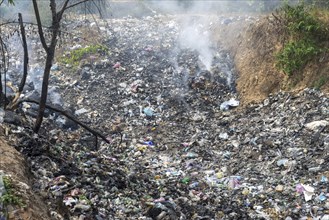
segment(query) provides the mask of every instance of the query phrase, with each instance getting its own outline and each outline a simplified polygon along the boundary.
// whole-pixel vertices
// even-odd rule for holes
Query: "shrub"
[[[277,55],[276,57],[277,61],[277,67],[284,72],[290,76],[296,71],[300,70],[303,67],[314,57],[322,51],[314,42],[307,40],[301,40],[295,41],[287,43],[285,46]]]
[[[22,199],[15,191],[15,189],[10,178],[5,176],[6,177],[3,177],[4,186],[6,190],[6,191],[0,198],[0,202],[4,204],[5,206],[10,205],[14,205],[23,206],[24,204]]]
[[[316,17],[310,13],[310,9],[305,6],[306,5],[300,4],[302,5],[292,6],[287,5],[283,6],[279,12],[279,16],[282,20],[286,30],[288,41],[277,55],[276,54],[277,67],[289,76],[293,75],[293,73],[297,71],[302,69],[310,60],[314,59],[317,55],[326,50],[323,43],[328,39],[328,31],[323,23]]]
[[[86,58],[87,55],[91,55],[94,54],[107,52],[108,50],[107,48],[101,45],[92,45],[85,47],[76,49],[70,52],[68,55],[61,57],[59,61],[65,63],[65,64],[69,64],[75,66],[77,66],[82,59]]]

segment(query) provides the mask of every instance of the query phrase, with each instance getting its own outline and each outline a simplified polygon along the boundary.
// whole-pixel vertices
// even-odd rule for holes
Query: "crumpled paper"
[[[299,184],[296,187],[296,191],[299,193],[303,193],[304,195],[305,200],[306,202],[312,200],[312,196],[316,193],[314,193],[315,189],[309,185]]]

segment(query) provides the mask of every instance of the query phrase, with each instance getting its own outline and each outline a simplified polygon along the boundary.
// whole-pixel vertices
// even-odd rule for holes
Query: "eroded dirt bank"
[[[230,52],[234,59],[238,75],[237,84],[237,89],[242,102],[245,105],[252,102],[258,102],[263,100],[270,94],[282,90],[286,91],[299,92],[305,88],[310,87],[317,87],[317,84],[323,79],[327,79],[329,67],[328,57],[324,54],[320,58],[313,60],[302,70],[290,77],[277,69],[275,56],[285,43],[285,34],[282,30],[282,27],[276,24],[272,15],[258,16],[257,21],[241,22],[236,22],[217,26],[214,31],[214,39],[223,44]],[[321,90],[326,93],[329,91],[329,82],[321,86]]]
[[[9,177],[13,182],[15,192],[25,203],[21,206],[14,206],[10,205],[5,209],[8,213],[8,219],[13,220],[21,219],[25,220],[32,219],[48,220],[50,217],[48,214],[48,208],[37,193],[33,191],[32,184],[34,180],[31,175],[28,164],[24,158],[24,156],[20,153],[12,146],[8,145],[5,140],[9,137],[4,136],[4,129],[0,124],[0,174],[2,178],[5,175]]]

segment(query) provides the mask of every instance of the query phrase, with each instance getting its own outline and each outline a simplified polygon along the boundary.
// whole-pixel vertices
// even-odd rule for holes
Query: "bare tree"
[[[14,109],[24,102],[31,102],[39,105],[38,114],[33,131],[38,132],[41,126],[44,114],[46,108],[59,113],[65,116],[93,134],[95,137],[95,145],[97,150],[98,137],[109,144],[109,140],[104,135],[81,122],[65,111],[52,106],[46,103],[48,91],[50,72],[54,58],[58,39],[61,31],[61,21],[65,12],[69,9],[72,9],[79,5],[84,4],[84,9],[91,12],[91,8],[96,9],[101,16],[101,10],[105,8],[105,0],[49,0],[49,4],[51,13],[51,26],[49,27],[43,25],[42,23],[37,0],[32,0],[36,20],[36,24],[28,22],[28,24],[36,25],[41,44],[46,53],[46,59],[44,68],[41,95],[40,101],[27,99],[20,100],[19,98],[24,88],[28,72],[28,61],[29,61],[25,30],[22,15],[20,12],[18,15],[19,19],[18,19],[24,52],[24,61],[23,76],[19,85],[19,87],[13,100],[8,104],[8,109]],[[6,90],[2,88],[2,83],[1,74],[5,75],[7,71],[8,67],[9,54],[5,42],[0,34],[0,57],[1,55],[0,64],[0,107],[4,102],[4,108],[6,108],[7,97],[6,96]],[[10,22],[1,23],[0,28],[5,25],[18,23],[14,21]],[[14,5],[15,0],[7,0],[9,4]],[[0,0],[0,7],[3,2],[5,0]],[[46,27],[47,31],[43,32]],[[15,91],[17,89],[11,88]]]
[[[63,1],[49,0],[50,4],[50,9],[52,18],[52,22],[50,30],[51,34],[50,41],[48,44],[46,40],[40,15],[37,0],[32,0],[35,15],[37,23],[38,30],[39,36],[42,46],[46,53],[46,60],[44,68],[42,87],[41,94],[39,105],[38,115],[34,126],[34,130],[37,134],[41,126],[46,106],[49,83],[50,72],[55,55],[55,51],[60,30],[61,21],[63,17],[63,15],[68,9],[73,8],[81,4],[91,3],[95,5],[97,1],[99,2],[103,0],[65,0]]]

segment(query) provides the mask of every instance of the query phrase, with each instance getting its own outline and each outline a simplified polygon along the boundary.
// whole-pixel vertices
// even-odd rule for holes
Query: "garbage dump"
[[[51,85],[55,86],[49,104],[59,104],[82,121],[106,134],[110,144],[101,142],[96,149],[93,136],[81,128],[76,127],[65,118],[50,112],[45,119],[46,132],[36,135],[28,127],[11,125],[12,135],[17,135],[16,146],[31,161],[31,170],[35,180],[33,188],[41,192],[50,210],[53,219],[173,219],[329,219],[328,167],[329,137],[329,99],[319,91],[307,89],[296,95],[283,92],[272,95],[262,103],[241,108],[234,86],[236,77],[233,60],[222,45],[204,43],[202,38],[207,39],[212,25],[228,25],[248,18],[232,18],[218,17],[210,22],[195,22],[192,27],[193,39],[192,43],[188,41],[189,35],[182,31],[184,27],[178,18],[154,14],[143,18],[126,17],[118,19],[110,19],[98,24],[103,43],[108,48],[107,52],[97,58],[87,57],[76,67],[58,61],[52,71]],[[66,25],[73,30],[81,26],[82,20]],[[33,106],[26,103],[23,107],[25,112],[33,112]],[[83,42],[76,40],[73,45],[76,49],[84,47]],[[29,83],[32,92],[38,87],[32,79]],[[6,121],[1,109],[0,119]],[[90,20],[90,28],[95,26]]]

